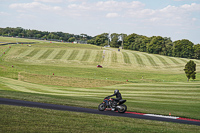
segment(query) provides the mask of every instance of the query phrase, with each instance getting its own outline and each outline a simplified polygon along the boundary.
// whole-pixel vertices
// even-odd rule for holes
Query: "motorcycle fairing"
[[[126,102],[127,101],[122,99],[120,100],[119,101],[119,105],[120,105]]]

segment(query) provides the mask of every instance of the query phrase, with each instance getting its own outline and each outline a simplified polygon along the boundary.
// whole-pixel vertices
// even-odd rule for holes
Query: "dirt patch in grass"
[[[40,84],[51,85],[65,86],[72,87],[89,88],[98,87],[109,86],[119,84],[126,84],[126,82],[114,81],[107,80],[93,79],[86,78],[72,77],[59,76],[51,75],[53,76],[47,75],[42,75],[26,73],[19,73],[18,77],[18,81],[19,80],[27,82]]]

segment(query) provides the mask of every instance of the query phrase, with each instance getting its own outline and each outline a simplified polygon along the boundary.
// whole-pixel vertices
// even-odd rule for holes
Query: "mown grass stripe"
[[[72,52],[72,50],[71,49],[67,49],[65,53],[62,57],[61,59],[63,60],[67,60],[71,54]]]
[[[164,58],[160,56],[156,56],[163,64],[163,65],[168,67],[170,65]]]
[[[97,94],[100,95],[104,95],[107,93],[100,91],[95,91],[91,92],[93,91],[87,91],[74,89],[72,90],[70,89],[66,90],[68,89],[63,90],[52,88],[53,89],[47,88],[34,88],[26,87],[26,89],[32,91],[30,92],[34,92],[34,91],[39,93],[48,94],[56,95],[57,94],[62,95],[60,94],[65,95],[71,95],[73,94],[75,96],[96,96]]]
[[[32,52],[32,49],[27,49],[29,48],[26,49],[22,52],[20,53],[18,57],[24,57],[28,55]]]
[[[78,54],[79,52],[79,50],[73,50],[71,54],[68,59],[69,60],[74,60]]]
[[[156,63],[152,57],[146,54],[144,54],[151,64],[153,66],[158,66],[158,64],[156,64]]]
[[[117,56],[117,61],[119,64],[123,64],[124,62],[123,56],[122,52],[116,52]]]
[[[38,53],[31,58],[31,60],[36,60],[41,56],[45,53],[43,52],[46,52],[46,49],[41,49]]]
[[[38,53],[41,49],[35,49],[31,51],[27,56],[28,57],[32,57]]]
[[[7,84],[8,87],[16,91],[26,92],[31,93],[39,93],[39,92],[27,89],[26,87],[20,86],[16,86],[11,84]]]
[[[88,59],[88,62],[95,62],[96,57],[97,53],[97,51],[95,50],[91,50],[91,53]]]
[[[115,51],[112,51],[111,61],[114,63],[117,63],[117,55]]]
[[[180,58],[180,60],[184,62],[185,63],[189,62],[188,61],[188,60]]]
[[[57,55],[53,58],[56,59],[61,59],[66,52],[66,50],[60,50],[58,54],[57,52]]]
[[[89,58],[91,54],[91,50],[85,50],[84,54],[81,60],[82,61],[88,61]]]
[[[112,51],[106,50],[104,54],[103,53],[104,56],[102,65],[104,66],[108,66],[112,65],[112,60],[111,62],[112,58]]]
[[[103,59],[103,52],[101,51],[97,51],[97,54],[95,58],[95,62],[101,62]]]
[[[182,64],[176,60],[175,59],[170,57],[169,59],[174,63],[178,65],[178,64]]]
[[[54,59],[55,55],[57,55],[59,53],[60,49],[53,49],[52,53],[45,59],[49,59],[47,60],[51,59]]]
[[[18,49],[15,53],[14,55],[19,55],[23,53],[29,49],[27,48],[20,48],[22,49]]]
[[[5,47],[6,46],[2,46],[0,45],[1,46],[0,53],[1,55],[7,48],[7,46]]]
[[[124,60],[124,63],[131,64],[129,56],[126,52],[122,52]]]
[[[140,56],[136,53],[132,53],[135,57],[137,61],[137,63],[141,66],[145,66],[145,65]]]
[[[73,59],[80,62],[84,55],[85,49],[80,49],[75,59]]]
[[[39,59],[46,59],[53,51],[53,49],[48,49],[45,53],[38,58]]]

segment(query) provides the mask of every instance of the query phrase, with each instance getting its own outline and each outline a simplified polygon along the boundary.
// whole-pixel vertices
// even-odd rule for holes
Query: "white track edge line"
[[[145,114],[143,115],[155,117],[167,118],[174,119],[178,119],[180,117],[168,116],[159,115],[151,114]]]

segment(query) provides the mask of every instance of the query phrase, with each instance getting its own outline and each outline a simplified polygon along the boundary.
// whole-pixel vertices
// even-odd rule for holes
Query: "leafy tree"
[[[115,33],[112,33],[111,35],[111,39],[110,46],[116,48],[117,48],[121,45],[117,42],[119,42],[119,34]]]
[[[192,58],[194,54],[193,44],[194,45],[191,41],[190,41],[186,39],[182,39],[184,40],[178,40],[174,42],[173,55],[173,56],[177,57],[188,58]]]
[[[134,43],[133,46],[133,50],[139,51],[141,45],[143,40],[141,37],[137,37],[139,38],[136,38]]]
[[[104,33],[100,35],[98,35],[96,36],[94,42],[95,45],[99,46],[103,46],[108,45],[108,33]]]
[[[54,38],[52,39],[59,39],[59,36],[58,35],[54,35]]]
[[[124,47],[125,49],[129,49],[139,51],[146,52],[147,46],[147,45],[150,41],[148,37],[140,35],[138,35],[134,33],[132,34],[127,36],[124,41]]]
[[[4,34],[3,33],[3,30],[5,29],[1,28],[0,29],[0,35]]]
[[[19,37],[23,37],[25,35],[23,33],[19,33],[18,36]]]
[[[171,39],[171,38],[164,37],[164,44],[165,44],[163,48],[162,47],[162,51],[163,55],[170,56],[172,56],[173,44],[172,40]]]
[[[51,33],[47,36],[47,39],[54,39],[54,35],[55,34]]]
[[[143,36],[142,42],[140,43],[140,47],[139,51],[142,52],[146,52],[147,46],[150,42],[152,40],[150,38]]]
[[[122,47],[123,48],[124,41],[127,36],[127,34],[121,33],[120,35],[121,41],[118,42]]]
[[[13,28],[13,36],[19,36],[17,35],[23,31],[24,30],[20,27],[16,27],[18,28]]]
[[[80,34],[81,40],[85,40],[92,39],[92,37],[87,35],[88,34],[82,34],[84,33]]]
[[[200,44],[196,44],[198,45],[194,45],[194,58],[196,59],[200,59]]]
[[[135,43],[135,39],[136,39],[138,35],[134,33],[130,35],[129,34],[126,38],[125,36],[124,43],[124,49],[133,49],[134,43]]]
[[[95,40],[93,39],[89,40],[87,40],[87,43],[90,44],[94,44]]]
[[[74,42],[76,40],[75,37],[72,37],[67,40],[70,42]]]
[[[34,31],[29,29],[29,30],[26,31],[27,37],[34,37]]]
[[[98,46],[99,46],[104,43],[104,42],[100,35],[98,35],[95,39],[94,44]]]
[[[166,47],[165,46],[164,42],[164,38],[160,36],[154,36],[151,41],[147,46],[147,52],[157,54],[161,54],[162,52],[162,48]]]
[[[35,37],[40,38],[41,38],[41,34],[36,34]]]
[[[185,69],[184,70],[186,75],[188,79],[187,81],[189,81],[190,78],[194,79],[192,80],[196,79],[196,75],[194,74],[196,74],[195,70],[196,72],[196,63],[195,65],[194,61],[190,60],[191,61],[187,62],[186,66],[185,64]]]
[[[45,35],[41,38],[43,39],[47,39],[47,35]]]

